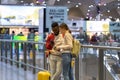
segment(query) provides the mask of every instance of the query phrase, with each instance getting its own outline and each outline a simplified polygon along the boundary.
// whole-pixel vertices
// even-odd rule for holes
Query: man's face
[[[56,36],[59,34],[59,26],[58,28],[57,26],[52,29],[52,30]]]

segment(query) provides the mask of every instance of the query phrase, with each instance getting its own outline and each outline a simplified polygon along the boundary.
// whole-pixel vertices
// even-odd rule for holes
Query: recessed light
[[[70,3],[70,1],[67,1],[67,3]]]
[[[78,5],[83,5],[80,3],[78,3]]]
[[[56,0],[59,2],[61,0]]]
[[[78,5],[75,6],[78,7]]]
[[[104,6],[108,5],[106,4],[105,2]]]
[[[99,7],[101,4],[102,3],[98,3]]]
[[[109,12],[110,12],[110,10],[106,11]]]
[[[94,7],[93,5],[90,5],[89,8]]]
[[[112,16],[109,16],[109,18],[112,18]]]
[[[45,4],[45,1],[41,2],[44,4]]]
[[[36,1],[36,3],[39,3],[39,1]]]
[[[87,11],[90,12],[90,10]]]
[[[22,1],[24,0],[20,1],[22,3],[25,1]]]
[[[69,9],[66,10],[69,11]]]
[[[89,15],[89,13],[86,14]]]
[[[31,3],[29,4],[33,6],[34,4],[35,3]]]

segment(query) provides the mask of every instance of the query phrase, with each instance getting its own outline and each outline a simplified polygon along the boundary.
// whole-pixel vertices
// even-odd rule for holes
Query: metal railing
[[[34,70],[32,70],[35,75],[37,69],[38,70],[45,70],[46,66],[47,65],[43,62],[47,62],[45,61],[44,50],[44,42],[40,42],[24,41],[19,41],[9,40],[5,40],[1,39],[0,42],[0,48],[1,46],[0,51],[0,58],[2,62],[9,63],[12,65],[16,65],[17,67],[18,68],[22,66],[25,71],[27,70],[27,67],[30,67]],[[37,59],[41,60],[41,65],[39,61],[37,63]]]
[[[116,53],[119,49],[120,51],[120,47],[105,46],[93,45],[82,45],[81,51],[79,56],[76,60],[75,67],[75,76],[76,80],[90,80],[88,79],[93,80],[111,80],[109,79],[106,78],[109,76],[105,76],[109,74],[110,74],[111,78],[111,79],[112,80],[119,80],[117,79],[115,79],[116,76],[119,77],[114,73],[113,72],[114,76],[112,74],[110,71],[108,71],[107,63],[105,63],[106,61],[105,57],[106,51],[107,50],[116,50]],[[114,79],[112,79],[113,76],[114,78]],[[108,52],[107,54],[109,54]]]
[[[30,67],[34,75],[37,71],[43,70],[47,70],[47,61],[44,52],[45,49],[44,46],[45,43],[43,42],[39,42],[23,41],[18,41],[6,40],[0,39],[0,60],[1,62],[5,62],[7,64],[16,65],[17,69],[18,68],[22,66],[22,67],[25,71],[29,69],[29,67]],[[106,74],[105,58],[105,54],[106,50],[120,50],[120,48],[119,47],[105,46],[89,45],[82,45],[81,51],[79,56],[80,57],[76,58],[75,65],[75,80],[89,80],[89,78],[92,78],[92,80],[107,80],[106,77],[107,72]],[[88,63],[89,59],[87,59],[89,55],[90,52],[90,55],[94,56],[95,58],[90,58],[91,61],[93,59],[93,63],[96,62],[95,65],[97,67],[96,71],[92,76],[88,76],[89,74],[87,70],[89,70],[88,67],[88,66],[94,65],[91,62],[90,65],[88,65]],[[91,52],[87,50],[92,49],[93,51],[91,55]],[[29,44],[33,45],[32,46],[32,48],[30,48]],[[93,71],[95,71],[95,69],[93,68],[90,69]],[[31,49],[29,52],[29,48]],[[22,54],[22,59],[21,57]],[[95,77],[94,75],[95,73]],[[37,61],[38,60],[40,61]]]

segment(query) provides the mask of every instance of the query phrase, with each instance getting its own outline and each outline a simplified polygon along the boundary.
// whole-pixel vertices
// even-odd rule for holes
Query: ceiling
[[[120,0],[45,0],[47,5],[52,6],[67,6],[69,8],[68,13],[69,19],[82,19],[80,18],[84,19],[82,18],[87,19],[97,19],[95,18],[99,15],[98,14],[100,15],[100,19],[104,19],[109,18],[112,20],[114,20],[118,18],[120,19]]]
[[[19,5],[28,4],[28,5],[32,3],[35,5],[37,4],[38,5],[54,6],[64,6],[68,7],[68,18],[71,19],[94,19],[98,18],[99,15],[100,19],[104,19],[109,18],[112,20],[116,20],[118,17],[120,20],[120,0],[1,0],[1,4],[15,4]]]

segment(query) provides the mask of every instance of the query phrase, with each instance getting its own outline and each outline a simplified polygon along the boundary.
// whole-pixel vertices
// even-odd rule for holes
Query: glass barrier
[[[73,66],[74,70],[74,76],[75,80],[120,80],[120,51],[120,47],[118,47],[119,43],[113,43],[111,44],[107,43],[103,46],[95,45],[82,45],[81,51],[79,55],[80,56],[75,59],[75,66]],[[5,64],[10,65],[15,68],[17,68],[21,71],[28,71],[32,74],[36,74],[38,71],[46,69],[47,71],[49,68],[49,64],[46,57],[45,57],[44,53],[45,49],[44,47],[44,43],[33,42],[27,41],[18,41],[4,40],[0,40],[0,62]],[[3,66],[1,65],[2,66],[1,70],[3,70]],[[6,78],[5,80],[7,80]],[[35,80],[34,78],[33,80]],[[20,73],[19,74],[20,76]]]
[[[120,61],[119,59],[120,55],[120,51],[119,53],[120,48],[118,47],[116,47],[120,44],[115,42],[109,45],[109,44],[103,46],[89,45],[83,45],[80,53],[79,58],[76,59],[75,70],[76,68],[75,73],[75,79],[78,80],[120,80],[120,63],[119,65]]]
[[[0,80],[17,80],[15,79],[20,80],[37,80],[37,75],[35,74],[39,73],[37,72],[45,69],[44,47],[44,43],[31,42],[21,41],[20,41],[2,40],[4,39],[0,40]],[[37,46],[41,46],[40,48]]]

